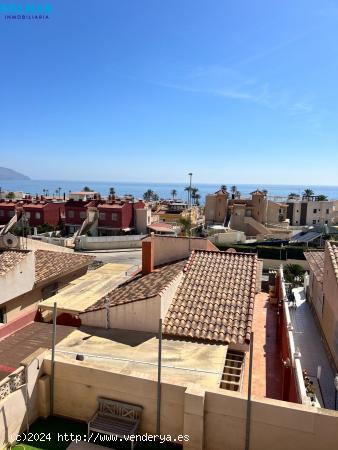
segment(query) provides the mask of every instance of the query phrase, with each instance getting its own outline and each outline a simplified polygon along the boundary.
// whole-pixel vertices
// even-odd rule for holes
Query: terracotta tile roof
[[[156,296],[166,287],[170,284],[179,273],[182,272],[187,260],[185,260],[162,267],[147,275],[141,276],[139,275],[135,277],[130,281],[113,290],[108,294],[86,310],[86,312],[93,311],[104,308],[108,300],[110,307],[142,300]]]
[[[338,242],[336,242],[330,241],[332,242],[327,242],[328,250],[331,258],[337,281],[338,283]]]
[[[96,258],[91,256],[72,253],[67,253],[42,250],[36,250],[35,255],[35,282],[38,283],[45,281],[50,278],[53,278],[65,275],[87,265]]]
[[[314,251],[310,252],[304,252],[305,257],[309,264],[310,268],[318,282],[322,282],[323,280],[324,268],[324,264],[325,252],[321,252]]]
[[[254,302],[256,286],[257,258],[255,254],[199,251],[194,251],[191,255],[185,269],[185,275],[178,288],[164,321],[164,334],[169,336],[229,344],[240,344],[249,343],[253,316]]]
[[[7,250],[6,251],[0,252],[0,276],[2,276],[13,269],[16,265],[26,257],[28,252],[25,251]]]

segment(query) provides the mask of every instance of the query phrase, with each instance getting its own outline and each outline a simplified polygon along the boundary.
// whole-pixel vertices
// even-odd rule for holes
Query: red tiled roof
[[[112,307],[124,304],[142,300],[153,297],[157,295],[174,280],[175,277],[183,270],[186,260],[164,266],[147,275],[141,276],[137,275],[131,280],[113,290],[93,305],[88,308],[85,312],[93,311],[104,308],[107,303]]]
[[[155,222],[157,223],[153,223],[149,225],[148,224],[148,228],[156,231],[163,231],[167,230],[171,231],[173,230],[173,226],[170,224],[162,222]]]
[[[336,277],[338,283],[338,243],[336,242],[330,241],[332,242],[327,242],[329,252],[334,270]]]
[[[38,283],[43,282],[49,279],[65,275],[90,264],[95,258],[91,256],[72,253],[67,253],[42,250],[36,250],[35,255],[35,282]]]
[[[185,269],[185,275],[178,288],[164,321],[164,334],[168,336],[228,344],[240,344],[249,343],[253,316],[254,302],[256,287],[257,257],[253,254],[201,251],[194,251],[191,255]]]
[[[305,257],[309,264],[310,268],[318,282],[322,282],[323,280],[324,268],[324,264],[325,252],[321,252],[314,251],[310,252],[304,252]]]

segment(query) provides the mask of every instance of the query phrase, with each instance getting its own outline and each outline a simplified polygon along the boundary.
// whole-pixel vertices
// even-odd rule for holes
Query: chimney
[[[149,238],[148,239],[143,241],[142,244],[142,275],[146,275],[150,273],[154,270],[154,233],[151,233]]]

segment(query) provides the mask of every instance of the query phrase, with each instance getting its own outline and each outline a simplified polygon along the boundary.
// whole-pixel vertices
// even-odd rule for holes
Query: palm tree
[[[184,188],[184,192],[185,190],[188,194],[188,205],[190,205],[190,201],[191,193],[192,188],[189,186],[188,186]]]
[[[83,188],[83,192],[93,192],[93,191],[90,187],[86,186]]]
[[[175,200],[176,196],[177,196],[177,192],[176,189],[172,189],[174,190],[171,190],[171,195],[173,200]]]
[[[265,188],[263,191],[262,189],[262,193],[265,195],[263,196],[267,196],[268,192]]]
[[[116,194],[114,187],[110,187],[109,191],[109,195],[113,196],[117,195]]]
[[[182,217],[179,220],[179,221],[182,226],[184,235],[187,236],[190,234],[191,226],[191,222],[190,218],[186,218]]]
[[[236,192],[239,192],[237,191],[237,187],[238,186],[234,185],[231,187],[232,199],[235,199]]]
[[[227,191],[227,185],[223,184],[224,185],[221,185],[220,189],[224,191]]]
[[[191,190],[191,197],[194,201],[195,204],[196,201],[196,197],[198,190],[198,188],[194,187],[192,187]]]
[[[201,197],[200,194],[196,193],[195,196],[195,203],[198,207],[200,205],[200,201],[199,201]]]
[[[304,198],[308,198],[314,195],[314,193],[312,189],[307,188],[307,189],[304,190],[303,195]]]

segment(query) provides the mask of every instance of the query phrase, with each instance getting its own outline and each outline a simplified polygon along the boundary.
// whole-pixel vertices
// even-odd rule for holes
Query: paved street
[[[113,250],[86,251],[80,253],[91,255],[96,257],[97,261],[101,261],[105,263],[112,262],[110,263],[129,264],[139,266],[141,265],[141,249],[117,249]]]

